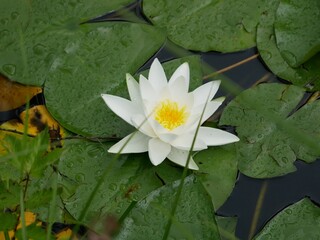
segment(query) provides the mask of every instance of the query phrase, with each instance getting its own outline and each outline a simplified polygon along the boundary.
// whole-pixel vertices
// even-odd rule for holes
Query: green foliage
[[[286,208],[279,213],[272,219],[268,222],[261,232],[257,235],[255,239],[257,240],[264,239],[262,240],[285,239],[299,240],[304,239],[320,239],[320,221],[319,223],[320,215],[320,208],[315,205],[307,198],[306,198]]]
[[[8,231],[14,229],[15,226],[17,221],[17,217],[12,214],[8,213],[0,213],[1,224],[0,225],[0,231]]]
[[[271,0],[270,3],[270,8],[264,12],[261,18],[260,23],[257,30],[257,45],[259,53],[263,60],[273,73],[280,77],[293,83],[300,86],[304,86],[311,90],[320,90],[320,54],[315,55],[308,61],[301,65],[294,68],[289,65],[285,59],[281,54],[277,44],[275,32],[274,28],[274,24],[276,17],[276,12],[279,5],[280,0]],[[300,36],[296,35],[292,36],[292,40],[299,42]],[[296,18],[293,24],[299,24],[299,18]],[[288,43],[283,43],[284,45]]]
[[[199,171],[195,173],[209,194],[212,200],[215,209],[217,210],[226,200],[229,196],[233,189],[237,176],[238,169],[237,166],[237,157],[234,145],[230,145],[222,147],[211,147],[196,154],[194,158],[196,162],[200,169]]]
[[[296,135],[295,133],[300,133],[308,137],[313,140],[319,138],[320,134],[320,125],[319,121],[320,115],[320,102],[318,101],[306,105],[300,109],[295,113],[291,114],[303,96],[304,89],[290,85],[276,84],[261,84],[254,88],[247,90],[242,93],[227,106],[220,120],[220,125],[231,125],[236,126],[236,130],[241,140],[237,145],[238,153],[239,168],[241,172],[249,176],[257,178],[265,178],[279,176],[286,174],[295,170],[294,161],[298,158],[307,162],[312,162],[320,155],[319,151],[311,146]],[[282,125],[278,124],[284,120],[295,132],[284,131]]]
[[[216,220],[217,222],[221,240],[224,240],[237,239],[235,235],[236,228],[237,222],[237,218],[235,217],[226,217],[216,216]]]
[[[185,179],[182,193],[176,213],[174,217],[173,225],[169,234],[169,238],[178,239],[219,239],[219,235],[213,212],[213,208],[210,199],[202,185],[195,176],[190,176]],[[170,214],[169,209],[171,209],[175,198],[175,194],[180,183],[180,179],[172,184],[164,186],[150,193],[146,198],[139,201],[127,216],[119,233],[115,239],[123,240],[126,239],[141,239],[141,235],[146,239],[162,239],[169,214]]]
[[[276,19],[274,23],[275,34],[278,47],[283,57],[291,67],[298,67],[320,51],[320,30],[319,26],[320,18],[320,2],[317,0],[299,1],[301,0],[281,0],[276,13]]]
[[[105,136],[114,136],[123,137],[133,130],[131,127],[119,118],[110,110],[106,106],[101,97],[101,93],[106,93],[126,97],[128,96],[125,77],[126,73],[133,73],[155,53],[164,41],[164,37],[156,29],[146,25],[127,23],[105,23],[101,24],[93,24],[81,25],[77,31],[69,32],[59,32],[54,37],[57,42],[65,41],[66,49],[61,54],[48,75],[44,90],[47,107],[51,114],[65,127],[69,130],[82,135]]]
[[[80,45],[75,37],[71,42],[69,38],[62,37],[68,34],[73,35],[80,27],[80,23],[103,14],[107,12],[118,8],[131,2],[130,0],[120,0],[106,1],[94,0],[89,2],[77,1],[64,1],[60,0],[56,1],[42,0],[27,1],[13,0],[1,0],[0,21],[1,19],[0,30],[1,35],[0,42],[0,72],[11,79],[26,84],[42,86],[46,78],[48,73],[62,63],[61,54],[76,50]],[[68,42],[63,40],[69,40]]]
[[[152,22],[155,26],[165,29],[170,40],[184,48],[201,51],[208,51],[212,50],[224,52],[231,52],[241,50],[255,46],[256,27],[259,21],[261,13],[267,10],[267,1],[263,0],[245,0],[241,1],[231,0],[223,1],[219,0],[197,1],[187,0],[189,1],[153,0],[145,0],[143,3],[143,10],[146,15]]]

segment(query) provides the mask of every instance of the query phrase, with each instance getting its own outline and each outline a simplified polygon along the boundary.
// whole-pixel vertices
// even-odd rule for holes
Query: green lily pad
[[[320,30],[319,26],[320,18],[320,1],[316,0],[301,1],[299,0],[280,0],[280,3],[276,13],[276,19],[274,25],[277,45],[283,57],[291,67],[298,67],[320,51]]]
[[[306,87],[309,90],[320,90],[320,54],[313,56],[310,60],[306,62],[302,65],[296,68],[291,67],[286,61],[281,54],[278,48],[274,31],[274,26],[276,11],[279,5],[280,0],[271,0],[270,3],[270,8],[264,12],[262,16],[259,24],[257,30],[257,45],[260,56],[273,73],[282,78],[293,83],[293,84]]]
[[[61,32],[68,32],[72,35],[74,30],[79,28],[79,24],[90,19],[101,15],[125,5],[131,2],[130,0],[120,0],[102,1],[98,0],[86,1],[66,1],[60,0],[56,1],[42,0],[27,1],[13,0],[1,0],[0,19],[0,72],[11,79],[21,83],[41,86],[46,79],[47,73],[56,65],[61,62],[61,53],[67,54],[77,49],[78,39],[73,39],[73,41],[65,42],[65,38],[59,36]]]
[[[308,199],[306,198],[286,208],[279,213],[273,218],[269,221],[259,234],[253,239],[257,240],[261,240],[286,239],[294,240],[309,239],[320,239],[320,208],[314,204]]]
[[[80,140],[69,140],[64,147],[65,149],[61,157],[59,168],[59,172],[68,179],[74,182],[77,186],[74,193],[62,197],[66,208],[75,219],[78,219],[83,208],[89,196],[105,170],[109,168],[110,170],[88,210],[88,215],[84,221],[89,224],[91,219],[107,214],[113,214],[120,217],[133,201],[137,201],[144,197],[150,192],[162,186],[162,182],[157,176],[156,172],[158,168],[165,168],[170,174],[171,168],[174,173],[175,169],[169,166],[161,166],[154,167],[150,162],[146,154],[122,155],[111,167],[110,163],[116,155],[106,152],[113,145],[109,143],[102,144]]]
[[[210,199],[202,185],[195,176],[191,175],[185,179],[184,185],[180,199],[169,235],[169,239],[219,239],[219,234],[214,217],[212,204]],[[130,240],[141,239],[141,235],[145,239],[162,239],[172,206],[176,196],[176,192],[181,181],[179,180],[169,185],[164,186],[150,193],[146,198],[139,201],[125,219],[118,235],[115,239],[119,240],[130,239]]]
[[[236,127],[236,131],[239,135],[240,141],[236,144],[238,152],[239,170],[246,175],[257,178],[266,178],[280,176],[295,171],[294,161],[298,158],[306,162],[312,162],[320,155],[318,147],[310,146],[309,139],[319,139],[320,133],[320,100],[307,104],[291,115],[291,113],[300,101],[304,94],[304,89],[292,85],[276,84],[261,84],[256,87],[244,91],[227,106],[222,115],[220,121],[219,125],[231,125]]]
[[[62,31],[52,37],[59,41],[61,39],[69,45],[51,67],[51,70],[47,77],[44,90],[47,107],[51,114],[66,128],[76,133],[84,135],[105,136],[124,136],[131,132],[133,128],[118,117],[106,106],[101,97],[102,92],[124,97],[128,96],[126,84],[126,73],[134,73],[143,63],[147,61],[163,42],[163,36],[154,28],[147,25],[127,23],[105,23],[101,24],[93,24],[81,25],[78,30],[73,32],[67,31]]]
[[[234,187],[237,177],[238,168],[237,167],[237,157],[234,145],[227,145],[229,146],[217,147],[211,147],[198,153],[194,158],[200,169],[198,172],[196,172],[198,178],[202,183],[205,188],[209,194],[212,200],[215,209],[217,210],[226,200],[228,198]]]
[[[260,16],[266,9],[268,1],[262,0],[246,0],[242,1],[230,0],[208,0],[204,1],[180,0],[175,1],[167,0],[143,0],[143,10],[145,14],[151,21],[154,25],[165,29],[170,40],[179,45],[188,49],[202,51],[206,52],[212,50],[223,52],[231,52],[246,49],[255,46],[256,27],[259,21]]]
[[[216,216],[216,220],[217,222],[221,240],[235,240],[237,239],[235,235],[236,228],[237,224],[237,217],[226,217]]]

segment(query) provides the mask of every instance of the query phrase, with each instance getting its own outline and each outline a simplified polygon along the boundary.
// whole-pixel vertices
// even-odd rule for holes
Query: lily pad
[[[271,0],[270,3],[270,8],[264,12],[262,16],[259,24],[257,30],[257,45],[259,53],[263,60],[273,73],[282,78],[293,83],[293,84],[306,87],[309,90],[320,90],[320,54],[313,56],[310,60],[306,62],[302,65],[296,68],[291,67],[286,61],[281,54],[278,48],[274,31],[274,23],[275,19],[276,11],[279,5],[280,0]]]
[[[170,40],[179,45],[185,48],[204,52],[213,50],[223,52],[230,52],[242,50],[255,46],[256,27],[259,21],[260,16],[267,8],[267,0],[246,0],[242,1],[232,0],[208,0],[204,1],[180,0],[175,1],[167,0],[143,0],[143,10],[145,14],[151,21],[154,25],[165,29]]]
[[[219,239],[219,234],[214,217],[211,201],[204,188],[195,176],[191,175],[185,179],[184,186],[169,235],[169,239]],[[115,239],[119,240],[130,239],[130,240],[141,239],[141,235],[145,239],[162,239],[165,231],[165,227],[169,218],[170,211],[174,202],[176,196],[176,192],[180,183],[180,179],[172,184],[164,186],[152,192],[144,199],[138,202],[125,219],[118,235]]]
[[[288,207],[283,210],[270,220],[262,230],[254,239],[257,240],[264,239],[262,240],[283,239],[297,240],[306,239],[320,239],[320,208],[314,204],[308,199],[306,198]]]
[[[198,153],[194,158],[196,162],[200,169],[198,172],[196,172],[198,178],[202,183],[205,188],[209,194],[212,200],[215,209],[217,210],[226,200],[228,198],[234,187],[237,177],[238,170],[237,165],[237,157],[234,145],[229,145],[222,147],[211,147]]]
[[[291,67],[298,67],[320,51],[320,30],[319,26],[320,18],[320,0],[314,0],[302,1],[298,0],[280,0],[280,3],[276,13],[276,19],[274,25],[277,45],[283,57]]]
[[[161,45],[164,39],[162,35],[156,29],[146,25],[127,23],[104,23],[102,24],[93,24],[81,25],[78,30],[72,32],[68,31],[61,31],[52,36],[56,41],[63,41],[68,44],[65,46],[64,53],[61,53],[52,65],[45,84],[44,92],[47,106],[50,113],[67,129],[78,134],[100,136],[125,136],[132,130],[131,126],[119,118],[106,106],[101,97],[102,92],[124,97],[128,96],[125,77],[127,72],[132,74],[152,56]]]
[[[65,42],[66,38],[60,36],[60,32],[69,32],[71,36],[75,30],[79,28],[79,24],[90,19],[101,15],[125,5],[131,2],[131,0],[120,0],[102,1],[98,0],[86,1],[67,1],[59,0],[55,1],[43,0],[26,1],[14,0],[5,0],[1,1],[0,20],[0,72],[13,80],[26,84],[41,86],[46,79],[47,73],[59,62],[61,62],[61,52],[65,51],[64,55],[77,49],[77,39]]]
[[[308,140],[312,139],[318,139],[320,135],[320,100],[307,104],[291,115],[292,112],[300,101],[304,94],[304,89],[292,85],[276,84],[261,84],[256,87],[247,90],[243,92],[228,105],[221,116],[219,125],[230,125],[235,126],[241,142],[236,144],[238,152],[239,170],[247,176],[258,178],[268,178],[283,175],[295,171],[294,161],[298,158],[306,162],[313,162],[320,154],[317,147],[310,146],[309,142],[303,140],[301,136],[307,136]],[[290,126],[290,131],[283,126]]]
[[[82,140],[68,140],[65,144],[64,148],[66,148],[61,157],[59,168],[61,174],[78,186],[73,194],[66,195],[63,199],[66,208],[75,219],[79,218],[80,213],[93,189],[101,177],[105,169],[109,168],[109,172],[99,190],[88,210],[88,215],[84,222],[89,223],[93,218],[106,216],[103,214],[112,214],[120,217],[133,201],[137,201],[144,197],[150,192],[162,186],[162,181],[157,177],[156,170],[162,166],[154,167],[150,162],[146,154],[122,155],[111,167],[110,163],[116,155],[107,153],[112,144],[108,143],[101,144]],[[173,167],[165,166],[168,172]]]
[[[221,240],[230,240],[234,239],[235,240],[237,239],[235,235],[236,228],[237,224],[237,217],[226,217],[216,216],[216,220],[218,225]]]

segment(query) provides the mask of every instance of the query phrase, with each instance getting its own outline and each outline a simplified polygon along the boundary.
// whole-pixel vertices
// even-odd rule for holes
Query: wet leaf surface
[[[312,103],[307,104],[291,115],[292,112],[300,101],[304,93],[303,89],[295,86],[279,84],[261,84],[242,93],[227,106],[220,119],[220,125],[231,125],[236,127],[236,131],[241,139],[239,143],[236,144],[238,152],[239,170],[247,176],[258,178],[265,178],[279,176],[295,171],[294,161],[298,158],[304,161],[309,162],[315,161],[319,155],[319,151],[309,146],[307,142],[303,142],[293,133],[284,131],[280,122],[285,120],[287,124],[291,125],[295,132],[305,134],[311,138],[317,139],[320,134],[320,124],[318,120],[320,117],[320,102],[316,101]]]
[[[238,1],[231,0],[225,1],[217,0],[195,1],[190,0],[186,1],[154,0],[145,0],[143,3],[143,10],[145,14],[151,21],[154,25],[165,29],[170,40],[179,45],[185,48],[200,51],[209,51],[213,50],[223,52],[229,52],[243,50],[255,46],[256,27],[259,21],[260,14],[266,10],[266,5],[267,1],[262,0],[256,1],[252,0]]]
[[[306,198],[288,207],[283,210],[270,220],[258,235],[254,239],[258,240],[263,239],[263,240],[274,239],[290,239],[294,240],[307,239],[320,239],[320,208],[314,204],[307,198]]]
[[[73,42],[65,42],[63,38],[59,38],[60,32],[72,32],[79,28],[79,24],[85,21],[121,7],[131,2],[130,0],[105,1],[95,0],[89,2],[77,1],[61,1],[37,0],[33,2],[16,0],[2,0],[0,14],[0,72],[11,79],[26,84],[41,86],[44,82],[49,71],[57,65],[61,60],[61,51],[70,51],[76,47]]]
[[[270,8],[264,12],[261,18],[260,23],[257,30],[257,47],[260,55],[263,60],[273,73],[274,73],[281,78],[291,82],[296,85],[305,86],[309,90],[320,90],[320,53],[314,56],[302,65],[296,68],[292,68],[286,61],[281,54],[276,42],[276,37],[274,31],[274,23],[276,16],[276,11],[279,5],[280,0],[273,0],[269,2]]]
[[[213,213],[213,208],[210,199],[202,185],[197,179],[196,177],[192,175],[186,178],[171,230],[169,234],[169,239],[219,239],[219,234]],[[139,201],[126,218],[118,235],[115,239],[121,240],[126,239],[141,239],[141,235],[146,239],[162,239],[168,219],[169,214],[173,204],[180,181],[179,180],[169,185],[164,186],[150,193],[146,198]]]
[[[276,42],[282,56],[291,67],[298,67],[320,51],[320,30],[319,26],[320,18],[320,2],[317,0],[299,1],[301,0],[281,0],[276,13],[276,19],[274,23]]]
[[[212,200],[215,210],[217,210],[226,200],[229,196],[233,189],[236,181],[238,169],[237,166],[237,157],[235,148],[232,144],[231,146],[217,147],[212,147],[206,150],[204,150],[196,154],[194,158],[196,162],[200,169],[196,174],[198,178],[202,183],[205,188],[209,194]]]
[[[128,96],[125,77],[127,73],[133,73],[150,58],[161,45],[164,39],[162,35],[154,28],[142,24],[122,23],[105,23],[103,24],[95,24],[81,25],[80,29],[71,32],[67,31],[62,31],[54,35],[57,41],[65,40],[68,44],[64,51],[52,66],[50,73],[45,84],[44,92],[47,106],[49,111],[59,122],[63,126],[69,130],[78,134],[84,135],[103,136],[115,136],[122,137],[128,134],[132,129],[131,127],[118,117],[106,106],[101,97],[102,92],[124,97]]]

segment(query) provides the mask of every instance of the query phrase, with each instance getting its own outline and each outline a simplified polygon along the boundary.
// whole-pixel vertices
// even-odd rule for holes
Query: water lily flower
[[[199,87],[192,92],[188,92],[189,84],[189,66],[187,62],[179,66],[168,81],[164,71],[158,59],[155,59],[150,68],[148,79],[140,75],[139,83],[129,74],[126,75],[127,85],[131,101],[120,97],[107,94],[102,94],[102,98],[110,109],[125,121],[135,127],[138,131],[130,134],[114,145],[108,151],[112,153],[118,153],[121,149],[121,153],[133,153],[148,152],[151,161],[153,165],[157,165],[163,162],[167,158],[178,165],[185,166],[200,119],[200,124],[207,120],[218,108],[224,100],[224,98],[220,98],[212,100],[220,85],[220,81],[211,81]],[[230,133],[215,128],[205,127],[200,127],[192,150],[197,151],[205,149],[209,146],[215,146],[222,145],[239,141],[238,137]],[[198,170],[198,167],[191,156],[188,167],[189,169]]]

